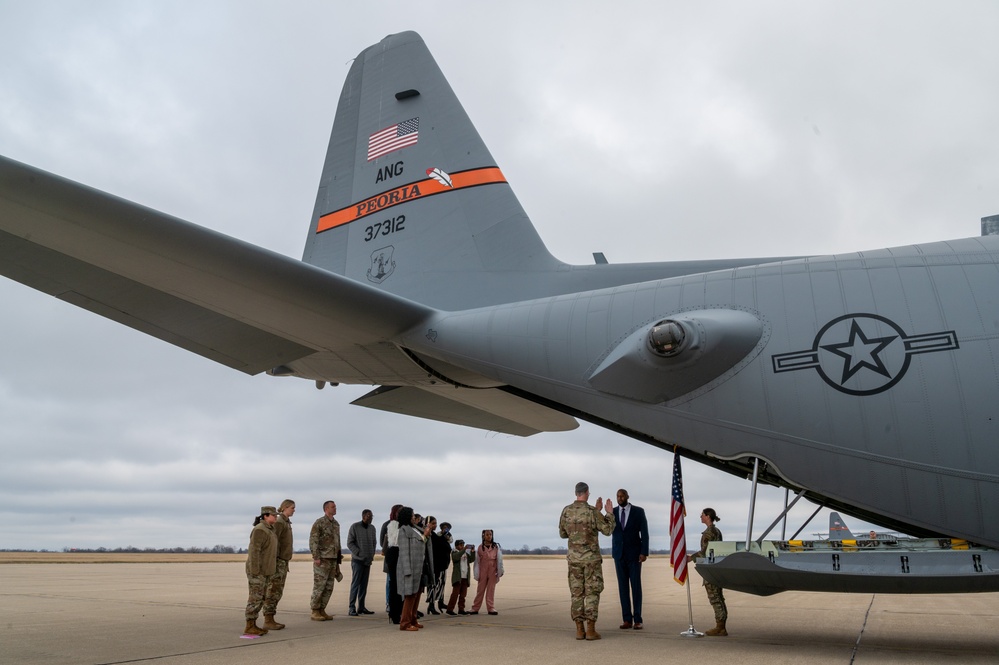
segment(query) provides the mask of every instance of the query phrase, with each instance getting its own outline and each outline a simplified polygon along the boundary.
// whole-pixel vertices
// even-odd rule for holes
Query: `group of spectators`
[[[422,595],[426,593],[428,614],[477,615],[484,602],[489,615],[497,615],[494,599],[496,585],[504,573],[502,551],[490,528],[483,531],[479,547],[452,538],[450,524],[429,516],[424,518],[409,507],[398,504],[392,507],[389,519],[382,525],[378,539],[384,559],[386,609],[390,622],[404,631],[417,631],[425,626],[418,620],[425,615],[419,609]],[[256,636],[286,627],[275,619],[277,606],[282,596],[293,549],[291,518],[295,511],[295,502],[289,499],[282,502],[281,507],[263,506],[251,532],[246,568],[249,589],[244,635]],[[341,566],[343,559],[336,503],[331,500],[323,504],[323,516],[316,520],[310,532],[309,547],[313,561],[313,588],[310,601],[312,621],[326,621],[332,618],[326,611],[335,583],[342,580]],[[375,614],[366,605],[368,581],[376,550],[375,530],[372,510],[366,509],[348,531],[347,547],[351,553],[352,574],[348,606],[348,616]],[[470,578],[479,584],[469,612],[465,610]],[[263,627],[256,625],[261,610],[264,616]],[[444,598],[449,582],[452,589],[446,604]]]
[[[404,631],[417,631],[425,626],[418,621],[425,614],[419,610],[422,594],[426,593],[427,613],[456,615],[454,610],[457,604],[459,614],[477,614],[484,601],[489,614],[495,615],[494,594],[496,584],[503,573],[502,552],[498,544],[494,542],[492,530],[482,530],[482,543],[476,548],[460,539],[454,542],[449,522],[439,523],[434,516],[423,517],[410,507],[398,504],[392,507],[389,518],[382,526],[379,540],[384,556],[383,568],[386,575],[386,608],[390,621]],[[470,576],[478,581],[477,591],[469,613],[465,611],[466,594],[470,584]],[[446,605],[443,599],[450,580],[451,592]],[[449,579],[447,571],[454,564]]]

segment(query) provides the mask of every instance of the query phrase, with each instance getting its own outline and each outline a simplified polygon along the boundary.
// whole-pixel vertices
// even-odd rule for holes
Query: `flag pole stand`
[[[693,626],[692,609],[689,575],[684,585],[687,591],[689,625],[689,628],[685,631],[678,634],[683,637],[696,638],[703,637],[705,633],[696,631]]]

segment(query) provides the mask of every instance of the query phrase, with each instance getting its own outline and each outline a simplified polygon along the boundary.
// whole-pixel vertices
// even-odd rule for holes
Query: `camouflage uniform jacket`
[[[336,520],[328,518],[324,515],[315,521],[311,530],[309,544],[310,551],[313,559],[335,559],[339,562],[342,558],[341,549],[340,526]]]
[[[594,507],[581,500],[577,500],[563,509],[559,524],[559,537],[568,539],[568,561],[577,563],[602,560],[598,538],[598,532],[608,536],[612,535],[616,522],[613,513],[603,515]]]
[[[705,558],[707,555],[708,544],[713,541],[719,541],[723,540],[722,534],[718,528],[712,524],[713,525],[707,527],[701,536],[700,549],[696,554],[692,555],[697,558]]]
[[[246,574],[250,576],[271,576],[275,574],[276,570],[277,539],[275,535],[273,526],[261,521],[251,531],[246,564]]]
[[[277,558],[287,561],[291,561],[293,554],[293,539],[292,528],[290,520],[283,515],[278,515],[277,520],[274,525],[274,529],[278,542]]]

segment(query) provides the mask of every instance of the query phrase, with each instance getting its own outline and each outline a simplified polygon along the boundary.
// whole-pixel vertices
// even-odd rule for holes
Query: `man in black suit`
[[[642,616],[641,564],[646,561],[649,551],[649,534],[645,512],[641,507],[630,505],[628,492],[624,489],[619,489],[617,493],[618,506],[614,508],[616,523],[612,536],[612,555],[615,562],[623,620],[620,629],[643,629]]]

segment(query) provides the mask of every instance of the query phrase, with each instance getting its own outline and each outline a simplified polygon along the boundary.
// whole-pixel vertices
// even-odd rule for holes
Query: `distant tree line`
[[[204,547],[142,548],[131,546],[112,548],[101,547],[95,548],[78,548],[64,547],[61,552],[68,553],[151,553],[160,554],[167,553],[184,554],[243,554],[247,552],[246,548],[240,548],[224,545],[217,545],[210,547]],[[514,555],[567,555],[567,548],[563,547],[553,548],[545,546],[533,548],[525,544],[519,549],[505,549],[506,553]],[[46,549],[37,550],[0,548],[0,552],[46,552],[51,551]],[[650,550],[650,554],[668,554],[669,550]],[[611,555],[611,548],[601,548],[601,554]],[[296,553],[309,553],[309,549],[297,549]],[[343,549],[343,554],[349,554],[349,550]]]
[[[166,553],[213,554],[228,554],[247,553],[245,548],[239,549],[225,545],[216,545],[212,547],[191,547],[185,548],[181,547],[167,548],[140,548],[132,546],[109,548],[102,547],[94,548],[75,548],[65,547],[62,551],[66,553],[153,553],[161,554]]]

